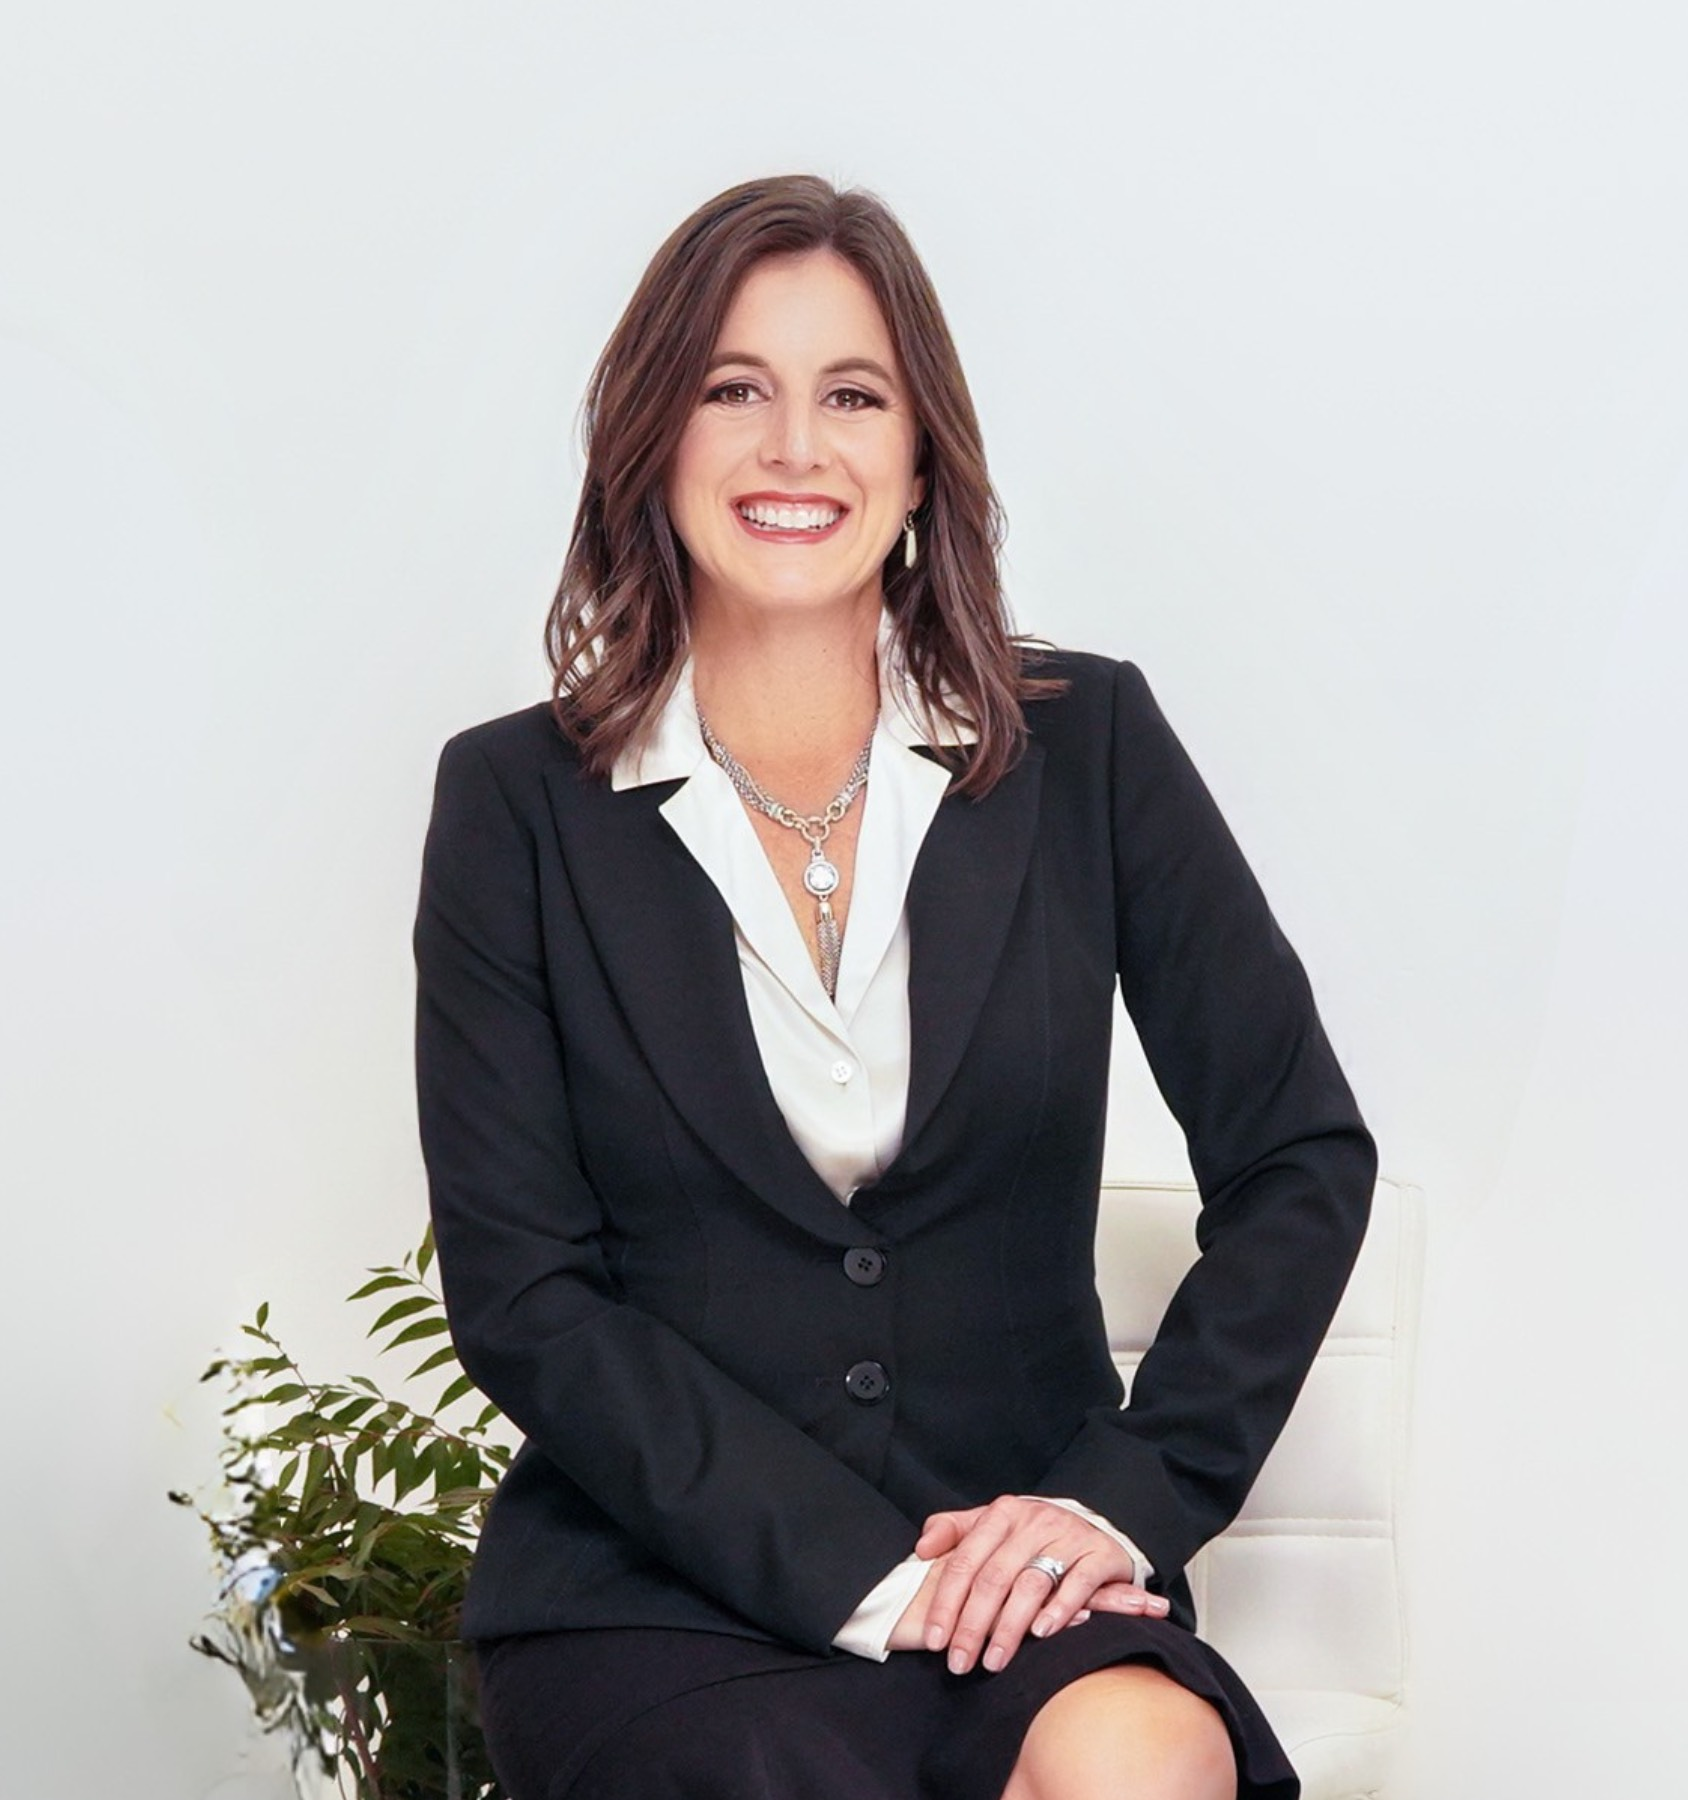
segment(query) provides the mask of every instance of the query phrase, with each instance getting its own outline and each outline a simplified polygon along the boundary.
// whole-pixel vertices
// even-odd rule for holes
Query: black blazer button
[[[845,1389],[853,1399],[862,1404],[872,1404],[881,1400],[888,1394],[890,1387],[889,1377],[883,1366],[876,1361],[866,1360],[857,1363],[850,1368],[845,1377]]]
[[[885,1273],[886,1259],[883,1253],[872,1247],[852,1248],[845,1253],[843,1260],[844,1271],[850,1281],[859,1286],[873,1286],[881,1281]]]

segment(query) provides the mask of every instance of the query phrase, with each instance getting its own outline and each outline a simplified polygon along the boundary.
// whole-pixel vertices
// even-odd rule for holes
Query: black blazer
[[[1030,704],[1027,755],[986,798],[942,801],[910,885],[912,1066],[904,1147],[883,1178],[841,1206],[790,1138],[758,1060],[724,900],[657,811],[675,783],[619,791],[588,777],[543,704],[462,733],[442,753],[416,927],[420,1117],[445,1296],[464,1367],[528,1437],[489,1511],[464,1616],[466,1636],[610,1624],[719,1629],[822,1649],[875,1582],[910,1551],[927,1513],[1021,1491],[1077,1497],[1139,1542],[1185,1623],[1193,1623],[1183,1565],[1234,1516],[1289,1411],[1357,1254],[1375,1173],[1375,1152],[1318,1019],[1304,974],[1204,787],[1132,665],[1061,653],[1039,670],[1067,678],[1066,694]],[[1093,1244],[1116,976],[1160,1086],[1186,1132],[1201,1194],[1200,1259],[1175,1295],[1124,1411],[1093,1282]]]

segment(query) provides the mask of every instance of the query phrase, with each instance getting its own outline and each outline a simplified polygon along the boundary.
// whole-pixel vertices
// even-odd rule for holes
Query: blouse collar
[[[693,776],[708,757],[697,723],[692,661],[689,655],[673,681],[668,697],[645,732],[618,757],[611,770],[611,787],[617,791]],[[915,681],[904,666],[889,613],[882,610],[877,641],[881,728],[907,749],[960,746],[978,741],[974,726],[930,715]]]

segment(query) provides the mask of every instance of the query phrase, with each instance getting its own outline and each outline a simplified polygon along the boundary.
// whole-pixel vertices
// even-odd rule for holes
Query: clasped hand
[[[1006,1666],[1028,1631],[1040,1638],[1090,1618],[1093,1609],[1164,1617],[1168,1602],[1134,1584],[1131,1557],[1112,1537],[1069,1510],[1037,1499],[1003,1495],[984,1507],[931,1514],[914,1551],[932,1563],[920,1588],[892,1631],[890,1650],[948,1651],[948,1668],[961,1675],[979,1663],[994,1673]],[[1042,1555],[1066,1565],[1060,1583],[1028,1563]]]

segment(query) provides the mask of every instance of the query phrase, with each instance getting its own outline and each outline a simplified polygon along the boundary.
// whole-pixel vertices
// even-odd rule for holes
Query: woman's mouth
[[[833,503],[803,502],[799,503],[748,500],[735,503],[733,510],[740,521],[754,537],[779,541],[809,541],[827,537],[844,517],[847,509]]]

